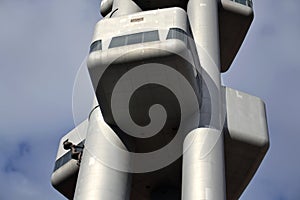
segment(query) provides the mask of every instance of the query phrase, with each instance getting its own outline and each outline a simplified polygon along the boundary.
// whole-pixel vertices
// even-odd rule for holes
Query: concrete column
[[[222,112],[221,111],[220,90],[221,86],[220,69],[220,59],[219,36],[218,11],[218,0],[190,0],[188,3],[187,10],[191,28],[196,47],[199,60],[201,66],[199,70],[202,76],[202,96],[201,121],[201,126],[211,126],[217,129],[221,129],[221,116]]]
[[[226,192],[224,170],[224,153],[223,138],[222,138],[219,130],[208,128],[198,128],[189,133],[184,142],[183,166],[182,189],[182,200],[226,200]]]
[[[184,143],[183,166],[182,193],[182,200],[194,200],[198,199],[213,200],[226,200],[225,170],[224,155],[224,137],[222,133],[223,119],[223,115],[221,107],[221,96],[220,91],[221,87],[220,68],[219,28],[218,19],[218,0],[189,0],[187,10],[191,28],[195,43],[200,64],[199,70],[202,76],[201,79],[202,104],[200,114],[200,126],[206,128],[199,128],[192,131],[186,136]]]
[[[125,172],[120,171],[111,167],[106,160],[114,161],[125,170],[129,162],[129,158],[124,156],[122,157],[118,153],[117,148],[126,149],[122,142],[103,120],[99,107],[90,114],[89,125],[82,160],[80,165],[78,178],[74,198],[76,200],[122,200],[129,199],[130,191],[130,176]],[[113,144],[116,148],[112,148]]]

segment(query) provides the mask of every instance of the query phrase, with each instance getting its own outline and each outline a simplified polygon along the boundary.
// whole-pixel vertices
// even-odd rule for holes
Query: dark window
[[[102,40],[98,40],[94,42],[93,42],[90,47],[90,53],[95,51],[102,50]]]
[[[138,33],[136,34],[132,34],[127,36],[127,41],[126,45],[135,44],[142,43],[143,39],[143,35],[142,33]]]
[[[147,31],[149,32],[144,32],[132,34],[121,36],[116,37],[112,38],[109,48],[119,47],[129,45],[141,43],[156,41],[159,41],[159,36],[158,31]]]
[[[185,43],[187,44],[188,38],[188,37],[187,33],[183,30],[179,28],[171,28],[168,33],[167,38],[168,39],[177,39],[181,40]]]
[[[145,32],[143,33],[144,39],[143,37],[143,42],[148,42],[157,41],[159,40],[159,36],[158,31],[148,31],[150,32]]]
[[[247,6],[252,7],[252,0],[231,0],[233,1]]]
[[[55,162],[55,164],[54,171],[55,171],[62,166],[72,159],[71,154],[71,150],[70,150],[66,153]],[[83,146],[85,142],[85,140],[84,140],[77,145],[79,146]]]
[[[119,47],[120,46],[124,46],[126,43],[126,37],[122,36],[117,36],[119,37],[114,37],[111,42],[109,46],[109,48]]]

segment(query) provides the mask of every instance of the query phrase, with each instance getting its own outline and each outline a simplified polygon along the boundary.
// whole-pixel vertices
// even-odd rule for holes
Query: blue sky
[[[92,36],[95,23],[100,19],[99,10],[99,0],[82,1],[78,0],[54,0],[50,1],[24,0],[0,0],[0,103],[0,189],[0,200],[35,199],[65,199],[51,187],[50,178],[60,137],[65,134],[74,127],[72,108],[72,91],[77,71],[88,52],[89,46]],[[270,150],[254,178],[240,199],[244,200],[260,199],[265,200],[300,200],[300,165],[299,152],[300,131],[298,124],[300,109],[300,78],[300,58],[299,54],[300,40],[300,0],[266,0],[262,1],[254,0],[255,18],[244,43],[230,70],[222,76],[225,85],[251,94],[261,98],[266,102],[271,142]]]

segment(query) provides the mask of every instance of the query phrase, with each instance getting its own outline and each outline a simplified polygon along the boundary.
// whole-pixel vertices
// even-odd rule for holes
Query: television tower
[[[103,17],[96,25],[87,62],[88,71],[95,93],[94,105],[87,120],[63,137],[60,142],[54,170],[51,181],[53,186],[68,199],[87,200],[151,200],[169,199],[196,200],[200,199],[213,200],[238,199],[254,175],[269,147],[269,140],[265,108],[262,100],[248,94],[221,85],[221,73],[226,72],[234,59],[247,33],[253,19],[252,0],[102,0],[100,10]]]

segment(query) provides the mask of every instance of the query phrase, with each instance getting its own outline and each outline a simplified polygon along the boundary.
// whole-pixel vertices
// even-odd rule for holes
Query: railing
[[[248,6],[252,8],[253,6],[252,0],[230,0],[241,4]]]

